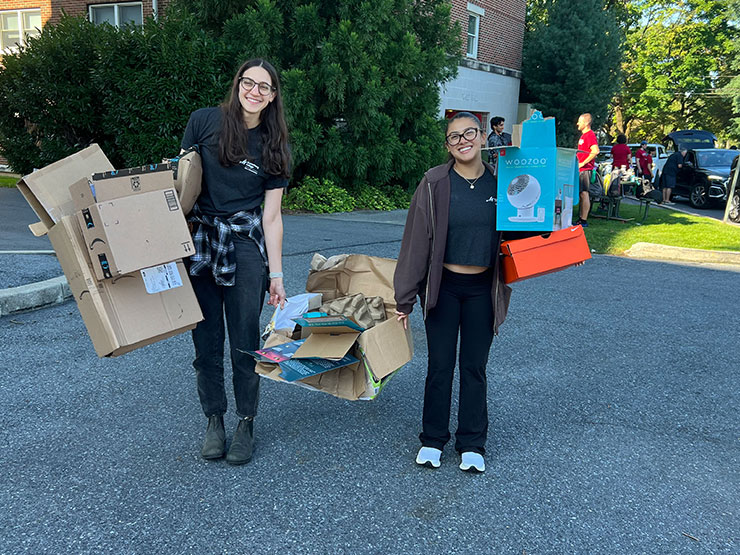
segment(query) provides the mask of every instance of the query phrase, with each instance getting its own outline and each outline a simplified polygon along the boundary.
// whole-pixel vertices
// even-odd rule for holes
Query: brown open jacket
[[[429,310],[436,305],[440,288],[447,235],[450,198],[450,185],[449,172],[455,160],[450,160],[448,163],[432,168],[426,172],[417,188],[410,205],[400,251],[394,277],[395,298],[398,311],[409,314],[412,310],[418,294],[421,300],[425,319]],[[506,317],[512,289],[504,283],[499,255],[494,264],[494,278],[492,288],[492,297],[494,320],[494,333],[498,334],[499,327]],[[495,252],[499,252],[501,239],[511,239],[534,235],[534,233],[502,232],[499,236],[499,243],[495,246]],[[484,162],[487,171],[493,173],[493,168]]]

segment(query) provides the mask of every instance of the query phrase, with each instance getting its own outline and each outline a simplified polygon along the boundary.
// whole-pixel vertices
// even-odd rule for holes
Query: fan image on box
[[[509,220],[513,222],[544,222],[545,216],[545,209],[541,206],[537,211],[537,216],[534,215],[534,207],[541,195],[541,187],[539,182],[534,176],[527,174],[523,174],[514,178],[509,184],[507,192],[507,197],[512,206],[517,207],[517,215],[509,217]]]

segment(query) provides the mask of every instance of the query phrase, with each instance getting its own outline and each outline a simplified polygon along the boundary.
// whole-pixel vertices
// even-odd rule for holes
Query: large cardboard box
[[[105,281],[97,280],[93,271],[76,214],[75,202],[70,193],[70,185],[82,181],[86,184],[89,176],[99,170],[108,170],[113,167],[96,144],[84,150],[24,177],[19,188],[41,221],[28,227],[37,235],[48,234],[69,284],[98,356],[115,356],[193,328],[203,317],[181,260],[164,266],[119,276]]]
[[[512,146],[501,147],[499,151],[498,170],[497,229],[521,231],[552,231],[570,227],[573,206],[578,203],[578,162],[576,157],[577,149],[557,148],[555,138],[555,118],[543,118],[540,111],[535,111],[529,120],[514,126],[512,137]]]
[[[92,181],[80,180],[70,185],[70,193],[78,210],[77,214],[96,277],[104,279],[179,259],[193,254],[194,250],[191,237],[175,190],[172,171],[166,163],[136,168],[93,174]]]
[[[156,293],[149,294],[141,272],[134,272],[111,279],[97,280],[89,262],[83,237],[76,218],[68,215],[48,231],[48,235],[69,285],[98,356],[116,356],[194,328],[197,322],[202,320],[202,315],[182,260],[171,263],[176,274],[172,280],[175,286]]]
[[[396,260],[360,255],[349,255],[343,261],[331,268],[309,274],[306,290],[313,293],[322,293],[324,301],[358,293],[368,296],[379,296],[383,298],[387,319],[358,335],[352,329],[333,337],[339,338],[333,341],[330,334],[317,335],[312,349],[317,347],[316,356],[340,357],[349,352],[360,361],[352,365],[322,373],[293,383],[349,400],[373,400],[396,371],[412,359],[413,353],[413,342],[410,330],[405,328],[395,317],[395,304],[392,284]],[[279,375],[281,371],[278,364],[260,363],[256,364],[256,372],[276,381],[283,381]],[[274,332],[265,343],[267,347],[287,342],[293,339]],[[344,335],[349,335],[351,340],[345,341]]]

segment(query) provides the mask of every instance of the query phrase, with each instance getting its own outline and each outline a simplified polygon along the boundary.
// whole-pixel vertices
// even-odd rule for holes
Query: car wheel
[[[730,202],[730,209],[728,214],[728,218],[733,222],[740,223],[740,193],[735,193]]]
[[[655,189],[662,189],[661,184],[662,173],[658,170],[655,175],[653,179],[653,185]]]
[[[691,205],[696,208],[707,208],[709,204],[708,187],[703,183],[695,183],[690,190],[689,199]]]

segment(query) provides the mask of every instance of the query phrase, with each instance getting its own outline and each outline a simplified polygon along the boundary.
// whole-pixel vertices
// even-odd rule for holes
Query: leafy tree
[[[444,0],[395,0],[355,1],[259,0],[255,2],[230,1],[231,11],[224,9],[220,0],[181,0],[181,5],[202,19],[202,25],[220,35],[239,60],[259,55],[268,59],[281,69],[297,178],[307,175],[320,176],[349,187],[396,182],[409,186],[414,185],[425,168],[439,161],[442,155],[442,134],[437,118],[439,100],[438,83],[450,79],[456,70],[456,58],[449,54],[461,51],[458,28],[450,25],[450,4]]]
[[[95,26],[79,18],[63,18],[59,26],[50,26],[22,52],[8,56],[0,73],[0,148],[17,171],[25,172],[68,154],[93,141],[98,141],[117,167],[151,162],[176,152],[189,114],[193,109],[220,103],[239,64],[250,57],[266,57],[280,69],[293,151],[296,182],[306,174],[351,188],[367,185],[401,184],[410,188],[426,168],[442,159],[443,134],[438,120],[439,84],[454,76],[461,47],[458,27],[450,25],[450,3],[446,0],[313,0],[179,0],[158,23],[149,19],[142,28],[115,29],[109,26]]]
[[[625,77],[622,89],[613,102],[613,129],[615,133],[623,133],[641,138],[659,140],[673,129],[697,128],[711,130],[721,135],[728,122],[730,111],[730,101],[720,93],[720,88],[727,83],[731,53],[731,39],[737,33],[726,18],[726,0],[630,0],[632,12],[640,14],[627,33],[627,48],[622,70]]]
[[[604,0],[581,0],[576,4],[562,0],[537,0],[528,5],[528,27],[525,35],[523,68],[527,90],[535,97],[535,106],[547,116],[556,116],[558,144],[573,146],[578,134],[575,123],[580,113],[589,112],[594,116],[594,128],[605,120],[610,102],[619,87],[622,34],[613,12],[617,9],[616,2],[605,4]]]
[[[729,81],[722,91],[723,95],[728,98],[732,105],[731,124],[727,130],[727,136],[734,141],[740,141],[740,37],[736,32],[733,36],[731,46],[731,61],[729,65],[730,73],[727,77]],[[740,21],[740,0],[729,0],[727,10],[727,19],[730,24],[736,27]]]

